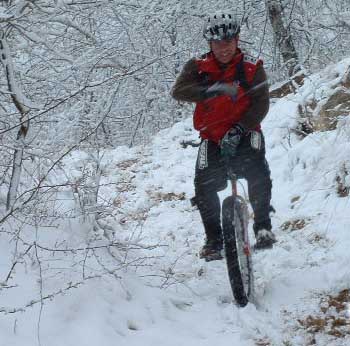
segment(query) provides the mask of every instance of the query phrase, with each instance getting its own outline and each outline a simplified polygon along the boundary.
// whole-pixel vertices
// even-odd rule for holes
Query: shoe
[[[223,246],[222,242],[218,241],[207,241],[205,245],[202,248],[199,254],[200,259],[206,259],[204,260],[208,262],[210,261],[219,260],[223,259],[222,252]]]
[[[273,244],[277,242],[276,238],[274,234],[271,230],[263,229],[261,229],[256,232],[256,240],[255,249],[259,249],[257,250],[264,249],[269,249],[273,247]]]

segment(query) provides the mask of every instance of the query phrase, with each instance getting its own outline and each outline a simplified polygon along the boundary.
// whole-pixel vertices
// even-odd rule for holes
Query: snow
[[[203,232],[198,211],[190,205],[189,199],[193,196],[193,178],[197,149],[189,147],[184,150],[179,143],[183,140],[196,140],[198,136],[189,119],[159,133],[150,145],[133,148],[121,147],[104,153],[101,163],[100,202],[109,201],[107,222],[112,230],[106,236],[116,242],[122,242],[138,248],[128,252],[128,267],[121,265],[119,250],[103,248],[98,250],[57,253],[50,257],[41,249],[43,296],[55,292],[60,293],[40,304],[40,284],[37,261],[23,261],[17,265],[6,285],[0,286],[0,308],[9,312],[0,314],[0,346],[34,345],[71,346],[116,345],[120,346],[237,345],[245,346],[262,345],[285,345],[300,346],[308,344],[310,338],[297,321],[319,311],[320,294],[333,294],[350,287],[350,272],[347,267],[350,260],[349,213],[349,197],[339,197],[337,193],[337,176],[345,171],[349,172],[350,122],[346,117],[341,121],[336,130],[311,134],[303,139],[291,131],[296,124],[298,104],[315,97],[319,100],[331,93],[334,81],[350,62],[346,61],[330,67],[319,75],[312,76],[298,92],[274,103],[263,125],[267,148],[267,155],[273,178],[273,204],[277,211],[273,218],[273,228],[279,240],[273,250],[255,253],[253,257],[256,280],[256,303],[241,309],[233,304],[224,262],[203,263],[197,255],[203,241]],[[106,237],[94,233],[86,219],[78,218],[68,221],[58,229],[42,229],[36,236],[37,244],[52,248],[57,240],[64,240],[63,249],[87,247],[94,235],[98,245],[109,244]],[[14,255],[13,239],[3,231],[0,236],[0,280],[4,283]],[[64,161],[66,172],[72,179],[78,180],[88,155],[77,151]],[[348,345],[350,337],[338,339],[319,332],[316,336],[316,345]],[[285,223],[303,219],[306,223],[302,229],[291,230]],[[22,236],[30,244],[31,232],[25,232]],[[349,187],[349,175],[344,174],[344,184]],[[24,308],[23,312],[10,313],[13,308]],[[31,307],[25,307],[32,300],[39,301]],[[64,290],[70,283],[77,287]],[[67,211],[73,206],[66,204]]]

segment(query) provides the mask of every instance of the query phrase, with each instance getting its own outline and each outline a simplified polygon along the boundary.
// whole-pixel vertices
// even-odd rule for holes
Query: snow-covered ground
[[[272,250],[255,253],[253,257],[256,281],[257,304],[240,309],[233,304],[224,262],[217,261],[208,263],[201,261],[197,254],[203,242],[203,233],[198,211],[191,207],[189,199],[193,196],[193,177],[197,148],[182,148],[179,142],[198,138],[190,119],[160,132],[150,145],[131,149],[120,148],[104,153],[100,198],[113,204],[105,220],[115,232],[94,235],[102,249],[83,250],[94,231],[74,218],[61,229],[41,229],[36,234],[36,245],[51,247],[64,239],[64,248],[83,249],[71,252],[51,254],[50,260],[40,261],[43,247],[37,259],[33,251],[32,262],[20,261],[4,287],[0,289],[0,346],[47,346],[139,346],[218,345],[263,346],[350,345],[348,310],[326,305],[327,297],[336,295],[350,287],[350,275],[349,196],[339,196],[339,184],[350,186],[350,120],[345,117],[334,131],[311,134],[303,139],[293,133],[297,118],[298,105],[313,97],[320,99],[331,90],[334,71],[345,71],[347,61],[309,79],[296,95],[289,96],[274,103],[263,125],[267,146],[267,155],[273,178],[273,205],[277,211],[273,218],[273,227],[279,241]],[[0,281],[4,281],[11,266],[13,253],[12,240],[4,233],[0,233]],[[81,154],[77,153],[65,162],[69,174],[74,175],[79,169]],[[129,244],[129,252],[102,246],[108,243],[106,236],[114,242]],[[345,338],[328,334],[335,329],[334,320],[345,321],[339,328],[344,331]],[[30,247],[33,232],[22,235]],[[309,334],[304,328],[317,326],[319,330]],[[45,296],[57,292],[52,299]]]

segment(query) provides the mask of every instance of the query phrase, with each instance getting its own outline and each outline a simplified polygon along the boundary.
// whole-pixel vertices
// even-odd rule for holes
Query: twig
[[[34,244],[30,244],[32,245],[29,245],[27,249],[23,254],[19,256],[17,260],[13,263],[9,272],[4,282],[6,285],[8,281],[9,280],[14,269],[17,264],[18,264],[19,260],[20,259],[22,258],[30,251]]]

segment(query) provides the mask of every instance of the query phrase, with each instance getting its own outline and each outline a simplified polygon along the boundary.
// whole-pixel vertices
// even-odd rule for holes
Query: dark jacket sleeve
[[[262,121],[265,117],[268,112],[269,108],[269,92],[267,78],[263,65],[259,65],[256,71],[255,75],[248,91],[248,95],[250,96],[251,102],[250,106],[243,117],[240,123],[245,129],[253,129],[257,127]]]
[[[195,62],[194,57],[185,64],[172,89],[171,94],[174,99],[178,101],[191,102],[198,102],[202,101],[208,97],[206,94],[206,90],[208,86],[204,75],[198,72],[198,68]]]

